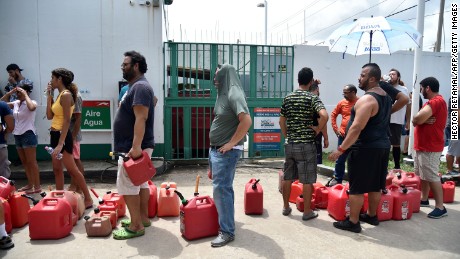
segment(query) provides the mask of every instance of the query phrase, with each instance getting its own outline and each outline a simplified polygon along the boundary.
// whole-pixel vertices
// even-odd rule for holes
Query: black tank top
[[[376,115],[372,116],[368,121],[365,127],[361,132],[358,139],[352,147],[353,148],[390,148],[391,144],[389,138],[389,126],[391,113],[392,99],[387,95],[383,96],[373,92],[369,92],[364,94],[370,94],[376,99],[378,103],[379,109]],[[347,133],[349,128],[352,124],[354,120],[355,116],[355,108],[353,107],[351,112],[351,116],[347,126]]]

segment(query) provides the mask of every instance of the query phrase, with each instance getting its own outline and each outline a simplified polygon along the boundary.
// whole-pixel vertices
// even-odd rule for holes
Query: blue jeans
[[[349,150],[348,150],[343,153],[343,154],[339,156],[335,163],[334,176],[336,178],[337,182],[341,183],[343,179],[345,172],[345,164],[347,157],[349,153]],[[344,139],[344,137],[340,136],[338,138],[338,146],[341,145]]]
[[[234,206],[234,196],[233,183],[238,160],[242,153],[242,150],[232,149],[224,154],[212,148],[209,151],[209,161],[212,174],[213,190],[213,196],[216,207],[217,208],[220,231],[230,236],[235,236]]]

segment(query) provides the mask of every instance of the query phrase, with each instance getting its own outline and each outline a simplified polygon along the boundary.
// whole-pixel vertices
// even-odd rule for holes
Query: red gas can
[[[113,201],[107,200],[108,201],[103,201],[103,203],[99,205],[98,204],[98,208],[100,212],[104,211],[113,212],[117,215],[117,218],[119,218],[118,211],[118,207],[117,203]]]
[[[122,195],[120,195],[116,192],[107,191],[103,198],[104,201],[112,201],[116,203],[117,207],[117,213],[119,218],[125,216],[126,212],[126,204]]]
[[[303,195],[299,195],[296,200],[296,208],[301,212],[305,211],[304,210],[304,200]],[[315,194],[312,194],[312,197],[310,205],[310,209],[313,210],[315,209],[315,201],[316,199]]]
[[[131,158],[124,162],[123,165],[126,172],[133,184],[137,186],[149,180],[156,174],[156,170],[152,163],[151,159],[147,152],[143,151],[141,157],[135,160]]]
[[[31,239],[59,239],[68,236],[72,229],[72,208],[67,200],[63,199],[47,198],[43,198],[37,205],[30,209],[29,214],[29,235]]]
[[[418,213],[420,210],[421,195],[421,191],[413,187],[407,187],[407,194],[409,195],[410,199],[410,207],[412,208],[412,212],[414,213]]]
[[[315,189],[314,193],[315,195],[315,204],[316,208],[322,209],[326,209],[328,204],[328,197],[329,191],[327,187],[323,186]]]
[[[405,188],[400,188],[399,186],[395,185],[391,185],[387,187],[394,199],[393,202],[394,206],[393,207],[393,214],[392,219],[395,220],[406,220],[411,218],[412,214],[412,209],[410,206],[410,199],[411,199],[409,195],[407,195],[407,189]],[[406,191],[403,190],[406,189]]]
[[[0,197],[7,199],[9,199],[14,193],[16,189],[14,183],[14,181],[8,179],[2,176],[0,176]]]
[[[93,213],[92,217],[108,217],[111,225],[111,228],[116,228],[117,224],[117,219],[118,219],[117,215],[117,211],[102,211],[98,208],[95,208]]]
[[[1,203],[3,207],[5,224],[5,229],[7,233],[11,233],[12,229],[12,222],[11,209],[9,204],[7,200],[1,197],[0,198],[0,203]]]
[[[385,186],[391,185],[393,181],[393,179],[396,175],[397,174],[402,172],[402,170],[400,169],[391,169],[393,170],[389,170],[387,175],[386,178],[386,184]]]
[[[377,208],[377,216],[379,221],[384,221],[391,220],[393,216],[393,206],[394,200],[393,196],[389,193],[387,189],[383,189],[382,192],[381,198]]]
[[[350,206],[349,199],[347,191],[349,186],[344,186],[340,184],[333,186],[329,188],[328,201],[327,211],[333,218],[340,221],[345,219],[350,213]]]
[[[446,203],[450,203],[454,202],[455,190],[455,182],[453,181],[447,181],[442,184],[443,194],[443,202]]]
[[[398,185],[403,185],[407,187],[413,187],[420,190],[421,180],[420,182],[420,177],[415,174],[416,173],[410,172],[401,171],[401,172],[396,174],[394,178],[392,183]]]
[[[291,185],[291,191],[290,193],[289,202],[293,203],[297,203],[296,202],[297,197],[303,193],[303,184],[298,181],[300,180],[295,180]]]
[[[150,195],[148,207],[148,217],[151,218],[155,217],[157,213],[158,205],[158,195],[157,188],[154,183],[150,180],[148,182]]]
[[[67,200],[71,207],[73,212],[72,221],[73,225],[76,225],[77,221],[80,216],[80,208],[78,204],[79,200],[78,202],[77,196],[73,194],[74,193],[69,191],[55,190],[57,191],[52,191],[47,194],[46,197],[50,198],[59,199],[63,199]]]
[[[18,192],[20,193],[15,193],[8,201],[11,211],[11,219],[12,227],[14,228],[18,228],[22,227],[28,223],[28,212],[30,208],[29,202],[27,198],[20,196],[25,193],[23,192]]]
[[[251,178],[247,184],[246,182],[244,193],[244,210],[247,215],[251,214],[255,215],[259,215],[263,214],[263,189],[259,182],[260,180],[261,179],[255,180],[257,179]]]
[[[365,193],[364,195],[364,199],[363,206],[361,208],[360,213],[366,213],[368,210],[369,204],[368,197],[368,193]]]
[[[160,185],[160,191],[158,201],[158,217],[165,217],[170,216],[175,217],[179,216],[180,210],[180,203],[179,199],[177,195],[174,191],[177,188],[176,183],[172,182],[165,182]]]
[[[211,236],[217,236],[219,227],[217,210],[214,203],[213,199],[208,196],[197,196],[192,198],[191,198],[185,206],[182,204],[180,207],[180,230],[182,234],[186,239],[191,240]]]

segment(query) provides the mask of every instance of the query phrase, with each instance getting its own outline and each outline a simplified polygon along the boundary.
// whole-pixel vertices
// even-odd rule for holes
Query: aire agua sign
[[[111,109],[110,100],[84,100],[82,106],[82,112],[81,129],[84,130],[99,130],[97,131],[111,130],[112,121],[111,118]]]

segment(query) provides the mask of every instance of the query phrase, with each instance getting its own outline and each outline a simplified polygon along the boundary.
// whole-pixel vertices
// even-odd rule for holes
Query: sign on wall
[[[84,100],[82,106],[82,112],[81,129],[84,130],[110,131],[112,129],[111,102],[110,100]]]
[[[279,118],[280,108],[254,108],[254,149],[259,151],[262,150],[280,150],[281,130],[279,124]]]

